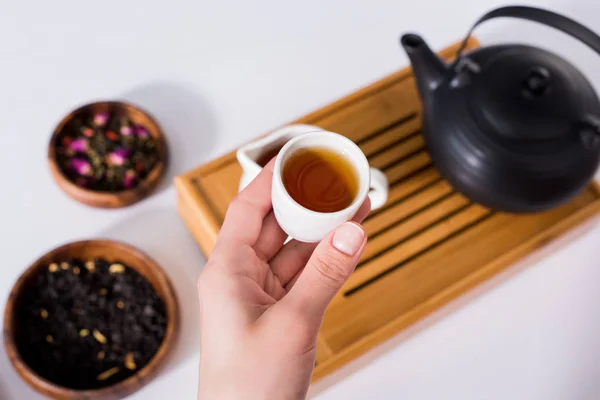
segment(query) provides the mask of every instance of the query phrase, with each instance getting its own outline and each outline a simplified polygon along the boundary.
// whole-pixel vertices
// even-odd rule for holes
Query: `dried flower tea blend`
[[[62,135],[58,137],[56,151],[58,165],[68,179],[79,186],[95,191],[108,192],[117,192],[133,188],[147,177],[150,172],[159,162],[159,157],[156,140],[152,137],[146,127],[135,123],[125,115],[102,113],[97,113],[92,115],[77,117],[65,127]]]
[[[23,361],[40,376],[58,385],[77,390],[97,389],[114,384],[131,376],[147,364],[157,351],[166,334],[166,313],[164,304],[149,282],[135,270],[120,262],[110,263],[103,259],[87,260],[74,260],[50,263],[24,291],[17,305],[17,321],[16,344]]]

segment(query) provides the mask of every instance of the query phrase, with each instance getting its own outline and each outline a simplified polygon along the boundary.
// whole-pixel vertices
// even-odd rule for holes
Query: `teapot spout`
[[[426,101],[430,92],[434,90],[441,82],[448,68],[445,62],[439,56],[434,53],[421,37],[415,34],[406,34],[401,37],[401,44],[409,57],[419,92],[423,100]]]

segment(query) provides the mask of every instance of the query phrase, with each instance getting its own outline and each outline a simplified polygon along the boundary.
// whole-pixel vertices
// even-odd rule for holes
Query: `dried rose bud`
[[[88,176],[92,174],[92,168],[89,162],[85,160],[76,158],[70,160],[71,168],[72,168],[80,175],[84,176]]]
[[[106,137],[111,140],[114,141],[118,140],[119,137],[118,136],[116,133],[110,130],[109,129],[106,133]]]
[[[71,144],[72,140],[70,137],[66,136],[64,136],[61,140],[62,145],[66,147],[67,147]]]
[[[124,136],[129,136],[133,134],[133,132],[132,128],[128,125],[122,125],[120,129],[120,133]]]
[[[100,126],[104,126],[108,120],[108,113],[98,113],[94,115],[93,121],[95,125]]]
[[[85,177],[80,176],[75,179],[75,181],[76,185],[82,187],[87,187],[89,184],[89,179]]]
[[[92,128],[86,127],[82,129],[83,136],[90,137],[94,135],[94,130]]]
[[[149,133],[145,127],[141,125],[136,125],[136,132],[137,136],[143,138],[147,138],[150,136]]]
[[[131,188],[134,184],[136,180],[137,176],[136,172],[135,171],[130,169],[125,172],[124,179],[124,184],[125,188]]]
[[[122,148],[118,148],[113,152],[108,155],[108,163],[114,165],[119,166],[123,165],[129,156],[129,151],[126,149]]]
[[[87,139],[83,138],[79,138],[71,142],[69,146],[70,150],[72,150],[76,152],[86,152],[88,147],[88,143]]]

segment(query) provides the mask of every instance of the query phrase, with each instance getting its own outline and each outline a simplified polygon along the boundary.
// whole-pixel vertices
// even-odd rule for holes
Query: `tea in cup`
[[[272,189],[272,198],[274,213],[279,225],[290,237],[303,242],[318,242],[331,231],[346,221],[351,220],[369,195],[373,209],[381,207],[387,200],[389,187],[385,174],[374,168],[370,168],[366,157],[356,144],[344,136],[331,132],[321,130],[297,135],[288,141],[278,153],[274,169]]]

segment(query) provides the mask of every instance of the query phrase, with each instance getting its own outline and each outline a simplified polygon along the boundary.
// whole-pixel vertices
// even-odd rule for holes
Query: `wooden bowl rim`
[[[165,135],[163,130],[154,117],[146,110],[139,106],[128,102],[113,100],[99,100],[78,106],[66,114],[55,127],[51,136],[48,146],[48,161],[52,175],[62,191],[75,200],[93,207],[104,208],[120,208],[136,203],[147,197],[150,193],[162,180],[165,174],[168,161],[168,149]],[[159,152],[159,159],[157,164],[144,179],[133,188],[116,192],[105,192],[86,189],[74,183],[66,176],[56,160],[56,147],[58,139],[66,125],[77,115],[96,105],[104,105],[124,110],[126,114],[128,109],[132,109],[144,115],[150,122],[157,135],[152,137],[157,141]],[[120,206],[105,206],[113,201],[119,202]]]
[[[124,242],[110,239],[90,239],[66,243],[50,250],[38,257],[19,277],[13,286],[9,294],[4,313],[4,344],[10,361],[16,371],[27,384],[38,392],[58,399],[69,398],[109,398],[116,396],[126,396],[140,389],[155,377],[159,367],[175,344],[175,336],[179,323],[179,304],[172,284],[166,273],[149,255],[133,246]],[[124,380],[100,389],[84,390],[77,390],[58,385],[40,376],[25,363],[18,352],[12,329],[12,324],[15,302],[29,278],[43,268],[42,260],[46,257],[55,254],[60,254],[78,247],[92,247],[95,246],[108,246],[133,255],[140,263],[145,264],[156,277],[161,290],[164,294],[163,300],[167,314],[167,326],[165,335],[155,354],[145,366],[138,370],[135,374]],[[136,271],[148,280],[147,276],[136,269]]]

